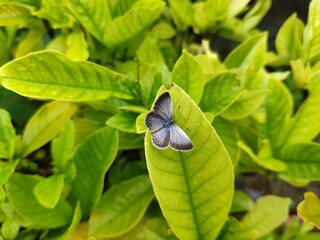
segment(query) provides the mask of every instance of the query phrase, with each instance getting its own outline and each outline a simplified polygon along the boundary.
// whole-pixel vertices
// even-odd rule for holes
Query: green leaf
[[[287,165],[278,159],[274,158],[271,154],[270,146],[269,145],[267,141],[263,141],[263,144],[258,154],[255,154],[253,150],[248,146],[241,141],[240,140],[237,144],[243,151],[247,153],[254,162],[260,166],[266,169],[274,171],[283,171],[287,169]]]
[[[144,145],[143,143],[144,137],[143,135],[139,134],[127,133],[123,132],[119,132],[119,150],[126,150],[139,149],[143,149]]]
[[[148,113],[141,113],[136,119],[136,125],[137,133],[142,133],[146,131],[145,119],[147,114]]]
[[[103,43],[104,35],[108,25],[111,21],[111,16],[109,8],[107,1],[101,0],[92,0],[88,2],[79,0],[68,0],[69,4],[72,11],[80,22],[85,28],[89,32],[95,37]]]
[[[33,20],[34,20],[28,9],[20,4],[11,2],[0,2],[0,26],[17,26],[21,28],[25,26]]]
[[[41,99],[53,99],[65,101],[76,101],[99,100],[108,98],[114,96],[121,98],[132,98],[123,90],[122,90],[117,80],[122,76],[104,67],[88,62],[75,62],[71,61],[63,55],[57,52],[51,51],[42,51],[31,54],[8,63],[0,68],[0,81],[3,86],[8,89],[18,93],[24,96]]]
[[[230,212],[233,213],[237,213],[246,212],[252,209],[254,205],[252,198],[248,195],[242,191],[238,190],[237,189],[234,193],[232,205]]]
[[[242,223],[237,220],[236,218],[232,217],[226,223],[220,234],[218,239],[221,240],[235,240],[233,239],[242,240],[249,240],[256,239],[255,237],[257,232],[254,230],[247,227]]]
[[[226,18],[228,14],[228,11],[230,3],[231,0],[208,0],[205,2],[205,6],[204,10],[206,14],[208,19],[213,22],[216,21],[220,21]]]
[[[240,93],[238,98],[224,111],[221,114],[221,116],[229,120],[238,120],[249,116],[255,112],[256,112],[259,107],[261,106],[264,101],[267,94],[267,90],[253,90],[249,91],[245,90]]]
[[[109,238],[119,236],[131,230],[142,218],[147,208],[154,196],[150,181],[147,175],[141,175],[113,186],[102,196],[100,202],[93,211],[89,221],[89,235],[95,236],[97,238]]]
[[[33,191],[39,203],[43,206],[50,209],[53,209],[59,201],[63,188],[64,184],[64,180],[65,176],[62,174],[58,174],[60,175],[53,175],[44,179],[36,184],[36,185]]]
[[[145,137],[145,151],[148,169],[155,194],[159,202],[162,212],[166,219],[170,227],[177,237],[183,239],[215,239],[226,219],[231,205],[233,192],[233,181],[234,177],[232,164],[225,149],[216,133],[204,115],[197,106],[183,90],[175,85],[168,90],[172,99],[176,124],[186,131],[194,145],[194,149],[189,152],[182,152],[176,151],[170,148],[162,150],[155,148],[151,142],[151,132],[148,130]],[[165,88],[161,88],[158,95],[165,91]],[[179,109],[179,105],[184,107]]]
[[[46,240],[60,240],[73,239],[71,236],[78,226],[81,220],[81,209],[80,204],[78,201],[75,207],[71,224],[69,225],[67,229],[63,228],[64,229],[54,229],[47,234],[46,236]]]
[[[291,96],[288,90],[282,82],[273,79],[269,79],[268,84],[269,84],[268,88],[268,92],[264,106],[265,107],[266,117],[265,121],[263,125],[263,131],[264,131],[262,135],[268,138],[270,142],[272,149],[278,150],[285,142],[285,138],[288,118],[292,115],[292,101]]]
[[[147,36],[142,43],[139,48],[137,52],[137,55],[140,60],[145,63],[146,63],[151,66],[166,67],[165,62],[163,58],[162,54],[157,44],[157,39]]]
[[[303,22],[299,19],[297,17],[296,13],[294,13],[284,22],[279,31],[276,37],[275,44],[276,49],[279,55],[289,56],[291,60],[298,58],[302,55],[302,42],[304,27]]]
[[[251,0],[232,0],[230,3],[228,15],[229,19],[230,18],[234,17],[243,11],[250,1]]]
[[[261,197],[256,201],[256,204],[253,209],[244,216],[241,221],[244,225],[251,229],[257,230],[256,238],[259,238],[269,233],[280,225],[285,222],[288,217],[289,207],[291,202],[289,198],[284,198],[276,196],[271,195],[267,196]]]
[[[41,2],[41,6],[40,10],[32,12],[38,17],[43,18],[49,21],[52,27],[56,29],[61,28],[67,27],[71,28],[73,23],[72,16],[68,10],[67,5],[65,0],[56,0],[54,1],[50,0],[42,0]]]
[[[132,8],[122,16],[118,17],[114,19],[103,29],[104,35],[103,41],[108,47],[113,48],[129,40],[137,35],[149,27],[154,21],[158,19],[165,5],[164,1],[158,0],[141,0],[133,4]],[[130,28],[127,27],[130,25]]]
[[[43,34],[41,30],[36,31],[30,30],[32,31],[29,31],[25,38],[21,41],[20,42],[16,50],[15,51],[15,58],[18,58],[23,56],[34,51],[42,50],[44,47],[43,38]]]
[[[310,3],[309,8],[308,19],[307,24],[304,31],[304,45],[305,53],[304,60],[307,61],[314,61],[318,60],[320,56],[319,52],[320,48],[320,0],[312,0]]]
[[[300,217],[306,222],[311,223],[320,228],[320,201],[317,195],[312,192],[309,191],[304,193],[304,199],[297,207],[297,212]]]
[[[55,208],[49,209],[44,207],[39,204],[36,198],[33,194],[33,190],[36,185],[41,181],[40,177],[36,176],[20,174],[21,173],[14,173],[11,177],[6,185],[7,195],[10,202],[16,211],[33,224],[39,227],[44,228],[55,228],[67,225],[71,222],[72,214],[72,210],[70,206],[66,201],[61,199],[58,203]]]
[[[10,159],[13,155],[14,151],[15,139],[15,130],[13,126],[12,125],[10,116],[8,112],[2,109],[0,109],[0,155],[0,160],[1,158]]]
[[[122,112],[124,113],[120,113],[113,116],[107,120],[106,124],[114,128],[124,132],[136,133],[137,132],[136,125],[136,119],[138,115],[139,114],[128,112]]]
[[[238,79],[238,75],[234,73],[228,72],[221,72],[223,73],[216,74],[210,81],[206,83],[200,105],[204,111],[208,111],[214,114],[215,116],[232,104],[236,99],[240,92],[240,83]]]
[[[239,146],[237,144],[238,138],[239,138],[234,125],[230,122],[222,118],[218,117],[217,117],[213,120],[212,124],[217,132],[217,133],[221,139],[223,144],[227,151],[233,164],[233,166],[236,166],[238,161],[240,150]]]
[[[70,120],[69,122],[65,124],[61,132],[60,133],[58,138],[52,140],[51,150],[51,154],[52,154],[54,170],[58,172],[62,172],[67,169],[66,168],[68,163],[71,159],[73,155],[74,141],[74,126]]]
[[[190,97],[197,103],[201,102],[200,101],[202,96],[204,83],[202,71],[200,66],[194,57],[190,54],[183,49],[183,53],[177,61],[173,69],[172,74],[172,82],[180,86],[183,90],[187,92]]]
[[[265,33],[254,35],[254,36],[244,41],[230,53],[227,57],[224,62],[225,66],[229,69],[237,68],[243,71],[245,75],[246,83],[245,81],[245,86],[251,87],[254,77],[263,66],[264,65],[264,61],[266,50],[266,39],[267,37]]]
[[[320,131],[320,111],[318,111],[320,108],[320,94],[319,96],[320,88],[320,80],[319,82],[320,75],[320,71],[313,73],[308,80],[307,88],[309,92],[307,99],[303,103],[299,108],[294,117],[285,137],[286,143],[293,143],[310,141],[318,135]]]
[[[16,237],[19,231],[19,226],[15,221],[15,220],[8,218],[10,219],[6,219],[2,224],[1,229],[1,235],[6,239],[16,239]]]
[[[76,61],[84,61],[88,59],[89,55],[88,48],[88,44],[86,41],[84,33],[81,31],[76,31],[68,35],[66,45],[67,43],[67,49],[66,54],[71,60]]]
[[[179,29],[184,30],[193,24],[193,20],[194,12],[193,7],[191,2],[187,0],[168,0],[171,14],[173,20],[175,24]]]
[[[80,201],[82,212],[84,217],[87,217],[91,211],[98,202],[102,192],[104,183],[104,178],[105,174],[111,165],[115,157],[118,150],[118,131],[109,127],[105,127],[97,131],[88,138],[80,145],[75,154],[74,159],[76,167],[76,176],[72,184],[72,197],[79,201]]]
[[[283,172],[286,176],[291,177],[295,179],[316,180],[320,180],[320,144],[316,143],[299,143],[295,144],[289,144],[284,146],[281,150],[279,154],[279,158],[284,162],[285,162],[287,166],[287,171]]]
[[[202,54],[198,54],[200,55],[195,56],[195,58],[199,64],[202,70],[204,77],[204,83],[206,83],[210,81],[214,76],[216,74],[223,71],[227,71],[226,70],[223,64],[218,60],[217,56],[211,56],[210,54],[206,55]]]
[[[60,132],[64,125],[73,115],[77,111],[77,107],[75,104],[64,102],[51,102],[42,106],[33,116],[29,121],[26,126],[22,138],[22,151],[21,156],[27,156],[28,154],[42,146],[51,140]]]

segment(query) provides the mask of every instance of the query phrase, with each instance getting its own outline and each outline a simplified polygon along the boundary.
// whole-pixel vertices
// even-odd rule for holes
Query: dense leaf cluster
[[[312,181],[320,181],[320,145],[318,139],[320,127],[320,0],[311,0],[306,24],[294,13],[283,23],[276,36],[274,53],[267,48],[268,32],[259,31],[258,25],[271,7],[271,0],[208,0],[204,1],[176,0],[56,0],[0,0],[0,149],[0,205],[1,239],[219,239],[223,240],[236,239],[320,239],[320,233],[311,231],[314,225],[320,227],[320,202],[316,194],[310,191],[304,194],[305,200],[296,206],[298,200],[285,194],[273,194],[258,181],[259,190],[237,185],[250,174],[271,183],[280,182],[295,187],[307,186]],[[186,132],[195,147],[191,152],[184,152],[154,147],[144,121],[156,98],[165,91],[169,91],[173,104],[174,122]],[[221,60],[222,53],[212,51],[212,39],[216,37],[239,44]],[[298,221],[298,215],[306,222]]]

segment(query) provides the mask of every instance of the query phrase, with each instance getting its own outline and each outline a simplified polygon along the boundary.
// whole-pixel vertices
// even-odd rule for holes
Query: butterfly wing
[[[154,112],[160,116],[165,121],[172,119],[173,115],[173,107],[171,99],[169,92],[166,92],[159,96],[154,105]]]
[[[156,130],[151,133],[152,135],[152,142],[154,146],[160,149],[163,149],[168,147],[169,146],[170,136],[170,128],[160,127],[162,128],[160,128]]]
[[[173,125],[169,128],[170,136],[169,143],[172,148],[179,151],[188,151],[193,149],[193,145],[190,139],[184,131],[179,127],[175,125]]]
[[[146,115],[145,122],[146,126],[151,130],[156,130],[162,128],[164,124],[164,122],[163,118],[159,116],[156,112],[152,111]]]

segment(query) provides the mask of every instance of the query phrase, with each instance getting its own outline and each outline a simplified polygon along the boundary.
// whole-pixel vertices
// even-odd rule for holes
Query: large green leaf
[[[120,44],[124,43],[138,34],[149,27],[160,15],[165,4],[162,0],[141,0],[136,2],[128,12],[122,16],[116,18],[111,21],[104,30],[104,39],[103,41],[108,47],[113,48]]]
[[[15,137],[15,130],[13,126],[12,125],[10,116],[8,112],[2,109],[0,109],[0,154],[0,158],[10,159],[13,155],[14,151]]]
[[[276,38],[275,45],[278,54],[286,56],[290,58],[291,59],[295,59],[301,56],[302,52],[302,42],[304,26],[302,20],[298,19],[296,13],[294,13],[284,22],[279,31]]]
[[[115,157],[118,150],[118,131],[109,127],[105,127],[97,131],[81,144],[75,153],[74,160],[76,167],[76,176],[72,184],[72,197],[79,201],[80,201],[82,212],[84,217],[87,217],[96,204],[97,204],[102,193],[104,182],[104,178],[105,174],[111,165]]]
[[[319,82],[320,75],[320,71],[313,73],[308,80],[307,88],[309,92],[307,99],[304,102],[299,108],[293,119],[286,136],[286,143],[293,143],[309,141],[318,135],[320,130],[320,110],[319,112],[320,106],[320,80]]]
[[[92,0],[88,1],[74,0],[69,0],[70,7],[72,11],[84,27],[95,37],[99,40],[103,42],[104,34],[107,28],[107,26],[111,21],[111,16],[109,8],[107,1],[103,0]]]
[[[51,51],[43,51],[41,52],[33,53],[8,63],[0,68],[0,81],[3,86],[8,89],[28,97],[43,99],[55,99],[65,101],[74,101],[97,100],[105,99],[114,96],[122,98],[131,98],[119,85],[118,81],[121,75],[101,66],[88,62],[75,62],[71,61],[63,55],[57,52]]]
[[[284,146],[281,150],[278,158],[287,164],[287,168],[285,172],[283,172],[285,175],[295,179],[316,180],[320,180],[320,144],[316,143],[299,143],[295,144],[289,144]]]
[[[147,175],[143,175],[125,181],[113,186],[102,196],[100,201],[96,208],[93,211],[89,221],[89,234],[98,238],[107,238],[119,236],[131,230],[141,219],[154,195],[150,181]]]
[[[37,176],[27,175],[16,173],[11,176],[11,177],[6,185],[8,199],[16,211],[33,224],[40,227],[45,228],[54,228],[63,226],[67,225],[71,222],[72,216],[72,210],[69,204],[64,200],[60,199],[58,203],[55,208],[49,209],[44,207],[39,204],[36,198],[33,194],[33,190],[36,184],[40,182],[41,178]]]
[[[22,151],[21,155],[25,156],[42,146],[51,140],[60,132],[64,125],[73,115],[77,110],[77,105],[70,103],[56,101],[58,102],[51,102],[44,105],[37,111],[27,124],[23,133],[22,140]]]
[[[182,89],[175,85],[168,90],[172,99],[176,124],[186,131],[194,145],[194,149],[189,152],[184,152],[176,151],[170,148],[163,150],[155,148],[151,142],[151,132],[148,130],[145,137],[145,151],[149,173],[155,194],[159,202],[162,211],[170,227],[177,237],[183,239],[215,239],[227,218],[228,212],[231,206],[233,191],[233,181],[234,177],[232,164],[227,153],[215,131],[204,115],[197,106]],[[161,88],[158,95],[165,91],[165,88]]]
[[[0,196],[0,200],[2,203],[5,199],[6,194],[5,193],[4,189],[1,187],[7,182],[10,177],[15,171],[17,164],[18,166],[19,160],[15,160],[15,161],[6,162],[4,161],[0,161]]]
[[[237,68],[244,71],[246,79],[245,86],[251,87],[254,77],[262,67],[264,65],[264,61],[266,50],[266,34],[258,34],[248,39],[243,42],[228,55],[224,62],[225,66],[229,69]]]
[[[262,104],[265,99],[267,92],[266,90],[254,90],[250,91],[245,91],[241,92],[239,97],[224,111],[223,111],[221,115],[225,118],[231,120],[238,120],[247,117],[256,111]]]
[[[258,199],[254,208],[243,217],[241,221],[243,224],[249,228],[256,230],[257,232],[256,238],[259,238],[270,232],[282,224],[287,219],[289,210],[290,203],[290,199],[271,195],[265,196]]]
[[[309,9],[308,20],[304,33],[304,46],[306,50],[304,53],[305,53],[304,60],[307,61],[313,61],[318,60],[320,56],[319,52],[320,48],[320,0],[313,0],[310,2]]]
[[[204,83],[202,71],[200,65],[192,55],[185,51],[183,51],[182,55],[177,61],[173,69],[172,74],[172,82],[178,84],[183,90],[187,92],[190,97],[198,104],[202,96]]]
[[[309,192],[304,193],[304,201],[301,202],[297,207],[297,212],[300,217],[306,222],[309,222],[315,225],[319,228],[320,228],[320,201],[318,197],[315,193],[309,191]]]
[[[202,110],[211,112],[215,115],[217,115],[224,110],[234,102],[239,95],[240,91],[240,83],[237,74],[229,72],[221,72],[223,73],[216,74],[210,81],[206,83],[200,105]]]

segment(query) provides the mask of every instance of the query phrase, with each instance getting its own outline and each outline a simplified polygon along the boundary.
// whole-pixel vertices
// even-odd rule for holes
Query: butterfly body
[[[173,116],[173,107],[170,96],[169,92],[165,92],[157,99],[154,105],[154,109],[147,114],[145,121],[147,127],[151,130],[152,140],[153,145],[161,150],[170,146],[170,147],[178,151],[189,151],[193,149],[193,145],[191,141],[185,132],[179,127],[175,123]]]

